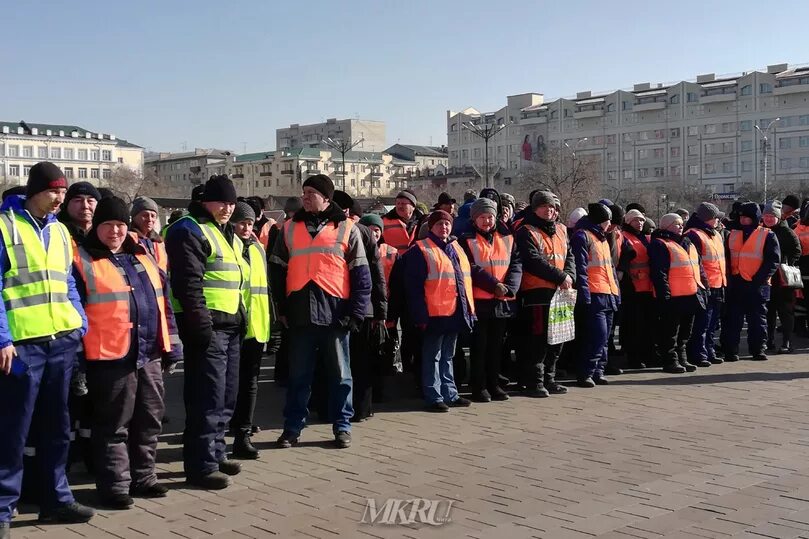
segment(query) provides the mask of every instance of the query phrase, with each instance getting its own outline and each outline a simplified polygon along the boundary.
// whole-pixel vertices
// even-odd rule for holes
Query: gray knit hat
[[[531,199],[531,207],[533,211],[540,206],[548,204],[555,206],[554,194],[548,191],[538,191],[534,193]]]
[[[702,202],[698,207],[695,213],[697,218],[705,222],[714,219],[719,218],[719,219],[723,218],[725,214],[719,210],[717,206],[711,203],[707,202]]]
[[[236,204],[230,220],[231,223],[238,223],[248,219],[254,221],[256,220],[255,212],[251,205],[244,201],[240,201],[236,203]]]
[[[782,203],[776,199],[765,204],[764,208],[763,215],[772,215],[781,220],[782,214]]]
[[[156,202],[152,199],[148,197],[144,196],[138,196],[132,201],[131,215],[133,218],[143,211],[148,210],[152,211],[159,214],[159,208]]]
[[[418,201],[416,197],[413,193],[409,191],[403,190],[396,195],[396,199],[400,199],[400,198],[408,200],[414,207],[417,205]]]
[[[490,213],[496,217],[497,215],[497,206],[495,202],[487,198],[477,198],[472,204],[470,208],[470,217],[474,220],[483,213]]]

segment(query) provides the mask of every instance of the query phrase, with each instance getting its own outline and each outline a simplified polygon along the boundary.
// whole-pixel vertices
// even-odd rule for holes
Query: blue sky
[[[705,72],[728,73],[760,68],[773,63],[809,63],[809,33],[800,27],[809,17],[809,1],[716,0],[640,1],[526,1],[432,0],[258,1],[94,1],[31,0],[3,9],[5,39],[0,54],[0,120],[72,124],[117,135],[153,150],[180,151],[183,145],[257,151],[275,147],[275,129],[294,123],[315,123],[330,117],[356,117],[386,121],[388,143],[439,144],[446,143],[446,111],[473,106],[483,111],[502,107],[506,95],[535,91],[551,99],[584,90],[607,90],[644,82],[667,82],[690,78]]]

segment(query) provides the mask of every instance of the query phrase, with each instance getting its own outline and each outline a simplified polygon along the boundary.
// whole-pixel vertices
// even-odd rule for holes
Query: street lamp
[[[764,164],[764,201],[767,202],[768,180],[768,145],[770,130],[781,118],[779,117],[770,122],[767,127],[762,130],[759,125],[755,124],[755,129],[761,134],[763,138]]]
[[[345,160],[345,154],[363,142],[365,138],[361,138],[355,141],[339,139],[334,139],[329,137],[322,140],[322,143],[341,154],[342,160],[342,189],[344,192],[346,187],[345,182],[346,177]]]
[[[584,138],[580,139],[575,143],[573,147],[570,146],[567,141],[563,141],[564,146],[568,148],[571,152],[572,158],[572,173],[575,177],[575,170],[576,150],[578,149],[579,145],[588,140],[585,136]],[[560,160],[560,170],[562,165]]]
[[[478,125],[471,122],[463,122],[462,126],[475,135],[484,140],[485,187],[490,187],[489,174],[489,167],[488,148],[489,140],[507,127],[507,124],[502,123],[498,124],[493,124],[485,123]]]

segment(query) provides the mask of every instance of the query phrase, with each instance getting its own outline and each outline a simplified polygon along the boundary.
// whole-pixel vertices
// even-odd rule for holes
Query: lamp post
[[[782,118],[778,117],[769,123],[766,128],[762,129],[759,125],[755,125],[756,130],[763,136],[763,144],[762,148],[764,153],[764,200],[766,203],[768,188],[768,145],[771,128]]]
[[[345,154],[363,142],[365,138],[361,138],[355,141],[339,139],[334,139],[329,137],[322,140],[322,143],[341,154],[342,162],[342,189],[344,192],[346,187],[345,182],[346,175],[345,164]]]
[[[489,177],[489,169],[488,146],[489,140],[507,127],[507,124],[502,123],[498,124],[493,124],[485,123],[478,125],[471,122],[465,122],[461,125],[469,131],[478,137],[484,140],[484,145],[485,187],[491,187]]]
[[[661,217],[660,207],[661,201],[666,201],[667,203],[667,194],[660,194],[657,199],[657,210],[658,224]]]
[[[571,152],[572,158],[572,172],[575,177],[575,170],[576,150],[578,149],[579,145],[588,140],[585,136],[584,138],[580,139],[575,143],[573,147],[570,146],[567,141],[564,141],[564,146],[568,148]]]

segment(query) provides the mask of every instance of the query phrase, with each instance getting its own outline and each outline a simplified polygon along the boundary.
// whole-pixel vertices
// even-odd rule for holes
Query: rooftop
[[[197,157],[208,157],[225,159],[227,156],[232,154],[232,152],[225,150],[209,148],[197,148],[193,151],[183,152],[162,152],[150,155],[144,160],[147,162],[165,161],[191,159]]]
[[[264,151],[262,152],[258,152],[246,154],[242,154],[235,157],[234,161],[237,163],[266,160],[273,158],[276,152],[274,151]]]
[[[119,139],[113,134],[107,134],[89,131],[79,126],[55,124],[33,123],[22,121],[0,121],[0,132],[10,134],[21,136],[44,137],[73,138],[78,138],[87,139],[89,134],[89,139],[102,140],[113,142],[119,147],[132,148],[141,148],[141,147],[125,140]]]
[[[395,150],[397,146],[409,149],[417,156],[432,157],[446,157],[448,156],[446,147],[427,146],[419,145],[397,144],[387,149],[385,153],[390,153],[395,155]]]

